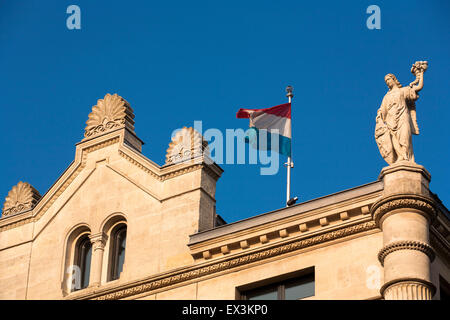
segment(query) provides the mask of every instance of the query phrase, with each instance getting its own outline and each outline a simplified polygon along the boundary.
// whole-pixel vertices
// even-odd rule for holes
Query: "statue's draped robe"
[[[419,132],[416,120],[415,105],[415,100],[419,99],[417,93],[412,87],[403,87],[391,90],[384,96],[381,106],[377,112],[375,132],[375,137],[381,154],[386,161],[390,164],[403,160],[414,161],[412,142],[412,134],[418,134]]]

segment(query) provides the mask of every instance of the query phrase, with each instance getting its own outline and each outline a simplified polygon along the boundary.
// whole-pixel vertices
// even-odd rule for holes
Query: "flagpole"
[[[286,165],[287,167],[287,177],[286,202],[286,206],[288,206],[288,203],[290,199],[290,188],[291,172],[291,168],[293,168],[293,163],[291,158],[292,154],[292,134],[291,137],[291,156],[288,157]],[[287,86],[286,89],[287,94],[286,95],[288,98],[289,103],[291,103],[293,95],[293,87],[291,86]],[[292,126],[292,117],[291,119],[291,128]]]

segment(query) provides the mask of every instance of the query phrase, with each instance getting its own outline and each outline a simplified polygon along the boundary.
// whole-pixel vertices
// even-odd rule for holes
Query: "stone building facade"
[[[208,161],[208,147],[201,135],[190,128],[184,128],[170,142],[165,165],[159,166],[141,153],[142,142],[134,132],[134,114],[129,104],[121,96],[108,94],[98,102],[89,116],[84,139],[76,145],[75,160],[42,197],[30,184],[21,182],[12,188],[5,201],[0,222],[0,299],[334,299],[444,299],[449,297],[450,267],[450,216],[448,210],[429,189],[430,174],[423,167],[411,162],[403,162],[383,168],[377,181],[316,199],[227,224],[215,213],[215,186],[223,171],[217,164]]]

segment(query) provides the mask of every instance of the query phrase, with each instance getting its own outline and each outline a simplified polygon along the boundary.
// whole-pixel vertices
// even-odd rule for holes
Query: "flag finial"
[[[292,98],[294,96],[293,93],[293,87],[289,85],[286,88],[286,92],[287,92],[286,96],[290,98]]]

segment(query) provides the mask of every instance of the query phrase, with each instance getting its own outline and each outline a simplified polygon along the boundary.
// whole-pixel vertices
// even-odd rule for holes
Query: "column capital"
[[[106,244],[108,237],[104,232],[100,232],[100,233],[90,235],[89,238],[92,244],[93,248],[94,251],[98,249],[103,250]]]

